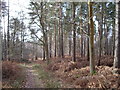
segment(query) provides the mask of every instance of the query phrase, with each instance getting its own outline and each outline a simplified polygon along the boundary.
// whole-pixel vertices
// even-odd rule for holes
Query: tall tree
[[[30,24],[36,24],[40,29],[43,35],[43,40],[40,39],[42,38],[39,38],[35,32],[34,33],[34,29],[33,31],[31,30],[33,33],[39,40],[40,41],[42,42],[44,55],[43,54],[43,58],[45,55],[47,62],[48,65],[49,63],[49,58],[48,45],[48,41],[47,32],[48,34],[46,27],[47,29],[46,20],[46,14],[47,16],[45,9],[46,11],[46,5],[45,7],[46,3],[44,2],[37,2],[39,3],[35,2],[36,3],[32,2],[30,4],[31,8],[29,9],[33,12],[28,13],[30,14],[32,18],[30,19],[32,19],[32,23]]]
[[[114,68],[117,68],[117,70],[115,70],[115,72],[120,74],[120,0],[116,5],[116,35],[115,33],[116,37],[115,41],[116,39],[115,44],[115,48],[116,46],[115,51],[114,64]]]
[[[0,60],[2,60],[2,38],[1,29],[0,32]],[[1,65],[1,61],[0,63]]]
[[[10,36],[9,23],[9,15],[10,17],[9,10],[9,6],[10,8],[9,4],[9,0],[8,1],[8,22],[7,35],[7,60],[10,60],[10,42],[9,38],[10,40]]]
[[[90,46],[89,44],[90,48],[89,47],[90,51],[89,49],[90,60],[90,72],[92,75],[95,71],[95,65],[94,52],[94,30],[93,17],[93,13],[92,8],[93,2],[88,2],[89,12],[89,23],[90,27],[89,25],[90,29],[90,44],[89,42]]]
[[[83,40],[83,30],[82,26],[83,28],[82,23],[82,3],[80,6],[80,28],[81,40],[80,39],[81,43],[81,46],[80,44],[81,48],[80,47],[81,51],[81,56],[82,58],[84,53],[83,52],[84,47]]]
[[[2,14],[1,9],[2,7],[1,2],[2,4],[1,0],[0,1],[0,60],[2,60],[2,43],[1,30],[1,19],[2,17],[1,12]],[[1,65],[1,61],[0,63]],[[0,66],[0,68],[1,68],[1,67]],[[1,73],[1,72],[0,71],[0,73]],[[1,80],[1,79],[0,78],[0,80]]]
[[[98,7],[97,10],[99,9],[100,12],[101,13],[97,16],[95,17],[97,18],[99,27],[98,26],[99,38],[100,36],[99,41],[99,53],[98,66],[100,66],[100,62],[102,54],[102,45],[103,31],[103,18],[104,10],[103,12],[104,8],[103,7],[104,3],[99,3],[98,6],[99,8]]]
[[[54,36],[55,34],[54,38],[55,42],[54,40],[55,44],[54,48],[55,46],[54,53],[54,57],[56,57],[57,53],[57,46],[55,45],[57,45],[56,41],[57,43],[56,39],[57,37],[56,33],[57,35],[56,30],[56,22],[54,20]]]
[[[45,10],[43,9],[47,9],[45,8],[47,7],[43,8],[44,6],[43,2],[40,2],[41,8],[41,16],[40,23],[42,27],[43,34],[43,38],[45,47],[46,56],[47,64],[49,64],[49,56],[48,43],[48,39],[47,35],[48,37],[47,33],[47,29],[45,29],[45,25],[44,20],[46,20],[46,16],[43,15],[46,14]]]
[[[60,33],[61,31],[60,39],[61,37],[60,43],[61,55],[62,58],[64,58],[64,53],[63,40],[63,32],[62,19],[62,3],[60,3],[60,22],[59,20],[60,24],[59,27],[60,25]]]
[[[4,44],[3,51],[3,60],[7,60],[7,44],[6,35],[5,26],[6,28],[5,23],[5,16],[3,14],[3,18],[4,28],[3,26],[4,30],[3,29],[4,36],[3,40],[4,38],[3,46]]]
[[[75,21],[75,11],[76,7],[75,9],[75,4],[76,3],[72,2],[72,23],[73,35],[73,60],[75,63],[76,59],[76,34]]]

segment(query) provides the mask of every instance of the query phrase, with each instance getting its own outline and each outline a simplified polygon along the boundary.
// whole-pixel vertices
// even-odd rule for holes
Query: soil
[[[44,86],[42,82],[42,80],[40,80],[38,75],[36,71],[34,70],[33,69],[32,65],[27,65],[26,68],[26,83],[24,87],[27,88],[44,88]]]

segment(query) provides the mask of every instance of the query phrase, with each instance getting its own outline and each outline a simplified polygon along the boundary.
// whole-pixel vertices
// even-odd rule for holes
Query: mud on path
[[[38,74],[36,70],[33,69],[33,65],[31,64],[27,65],[25,65],[26,73],[26,82],[24,87],[27,88],[44,88],[44,86],[41,79],[40,79]]]

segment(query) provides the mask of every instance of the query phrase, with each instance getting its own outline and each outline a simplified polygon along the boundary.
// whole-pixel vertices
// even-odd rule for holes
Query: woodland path
[[[41,79],[40,79],[38,74],[36,70],[33,69],[33,65],[31,64],[27,65],[25,65],[26,71],[26,81],[25,88],[44,88],[44,86]]]

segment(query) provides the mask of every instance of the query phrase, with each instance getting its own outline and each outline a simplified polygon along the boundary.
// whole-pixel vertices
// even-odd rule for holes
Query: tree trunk
[[[7,46],[6,42],[7,44],[6,38],[5,25],[5,17],[3,18],[4,20],[4,50],[3,48],[4,54],[4,60],[7,60]]]
[[[92,11],[93,13],[92,8],[92,2],[90,2],[88,3],[89,11],[89,16],[90,30],[90,48],[89,52],[90,58],[90,73],[93,74],[95,73],[95,66],[94,53],[94,27],[93,20],[93,16]]]
[[[84,51],[83,55],[85,58],[86,54],[86,38],[84,36],[84,47],[83,51]]]
[[[81,57],[83,57],[83,39],[82,30],[81,33]]]
[[[46,56],[47,64],[49,64],[49,54],[48,49],[48,45],[47,34],[45,37],[45,44]]]
[[[56,24],[54,22],[54,31],[55,35],[54,33],[55,37],[54,35],[55,45],[54,55],[56,58],[56,47],[57,49],[56,44],[57,46],[56,39]]]
[[[72,6],[72,16],[73,24],[72,22],[73,26],[72,29],[73,27],[73,60],[75,63],[76,59],[76,34],[75,21],[75,3],[73,1]]]
[[[60,17],[59,19],[59,23],[58,26],[59,24],[58,35],[58,57],[61,57],[61,28],[60,21]],[[60,14],[60,9],[59,12]]]
[[[38,45],[36,43],[35,46],[35,60],[37,60],[38,59],[37,54]]]
[[[10,58],[10,39],[9,41],[10,37],[9,24],[9,0],[8,1],[8,23],[7,36],[7,59],[9,62]]]
[[[101,24],[99,33],[100,37],[99,35],[100,38],[99,43],[99,57],[98,62],[98,66],[100,66],[100,62],[102,53],[102,39],[103,31],[102,24]]]
[[[108,28],[107,24],[105,24],[107,28],[106,27],[105,36],[105,55],[108,55]]]
[[[50,57],[51,59],[52,55],[52,32],[50,30],[49,41],[50,41],[49,44],[50,52],[49,50]]]
[[[0,60],[2,60],[2,36],[0,31]],[[2,63],[0,62],[0,63]],[[0,30],[1,31],[1,30]]]
[[[64,52],[63,47],[64,49],[63,44],[63,34],[62,21],[62,6],[61,8],[62,4],[60,2],[60,25],[61,37],[60,43],[61,49],[60,47],[61,53],[61,57],[64,58]]]
[[[21,32],[21,59],[23,59],[23,35],[22,28],[20,26]]]
[[[90,61],[89,48],[90,48],[89,43],[90,42],[89,37],[87,37],[87,60]],[[87,33],[88,31],[88,36],[91,36],[90,35],[90,27],[88,22],[87,26],[88,24],[87,28],[88,26],[88,30]],[[89,18],[89,10],[88,12],[88,20]]]
[[[115,41],[116,39],[115,44],[115,51],[114,64],[114,68],[117,68],[117,70],[115,70],[115,73],[119,73],[120,75],[120,0],[116,6],[116,34],[114,35],[116,35],[115,39],[116,37]]]
[[[43,60],[45,60],[45,47],[43,45]]]
[[[82,58],[83,56],[83,36],[82,23],[82,5],[81,3],[80,10],[80,28],[81,40],[80,39],[81,43],[81,46],[80,44],[81,48],[80,47],[81,51],[80,49],[81,55]]]
[[[41,2],[41,14],[40,23],[42,27],[43,37],[44,45],[45,55],[46,53],[45,57],[46,55],[47,64],[49,64],[49,58],[48,45],[48,41],[47,34],[47,30],[45,30],[44,23],[43,19],[44,20],[43,14],[44,16],[43,11],[43,2]]]
[[[33,43],[32,46],[32,61],[35,61],[35,47]],[[22,58],[21,57],[21,59],[22,59]]]
[[[102,4],[102,15],[101,19],[102,17],[102,22],[98,24],[100,24],[100,25],[99,38],[100,36],[99,45],[99,53],[98,66],[100,66],[100,62],[102,53],[102,44],[103,32],[103,9],[104,11],[103,6],[103,2]]]
[[[114,26],[112,27],[114,27],[113,32],[112,39],[113,37],[112,41],[113,39],[113,45],[112,43],[113,47],[112,52],[112,56],[116,55],[115,54],[115,26],[114,28],[115,24],[114,22]]]
[[[71,43],[72,45],[71,40],[71,32],[69,32],[69,56],[71,56]]]
[[[62,5],[60,1],[59,5],[60,9],[59,7],[59,52],[58,56],[63,58],[64,56],[63,43],[63,34],[62,21]]]

